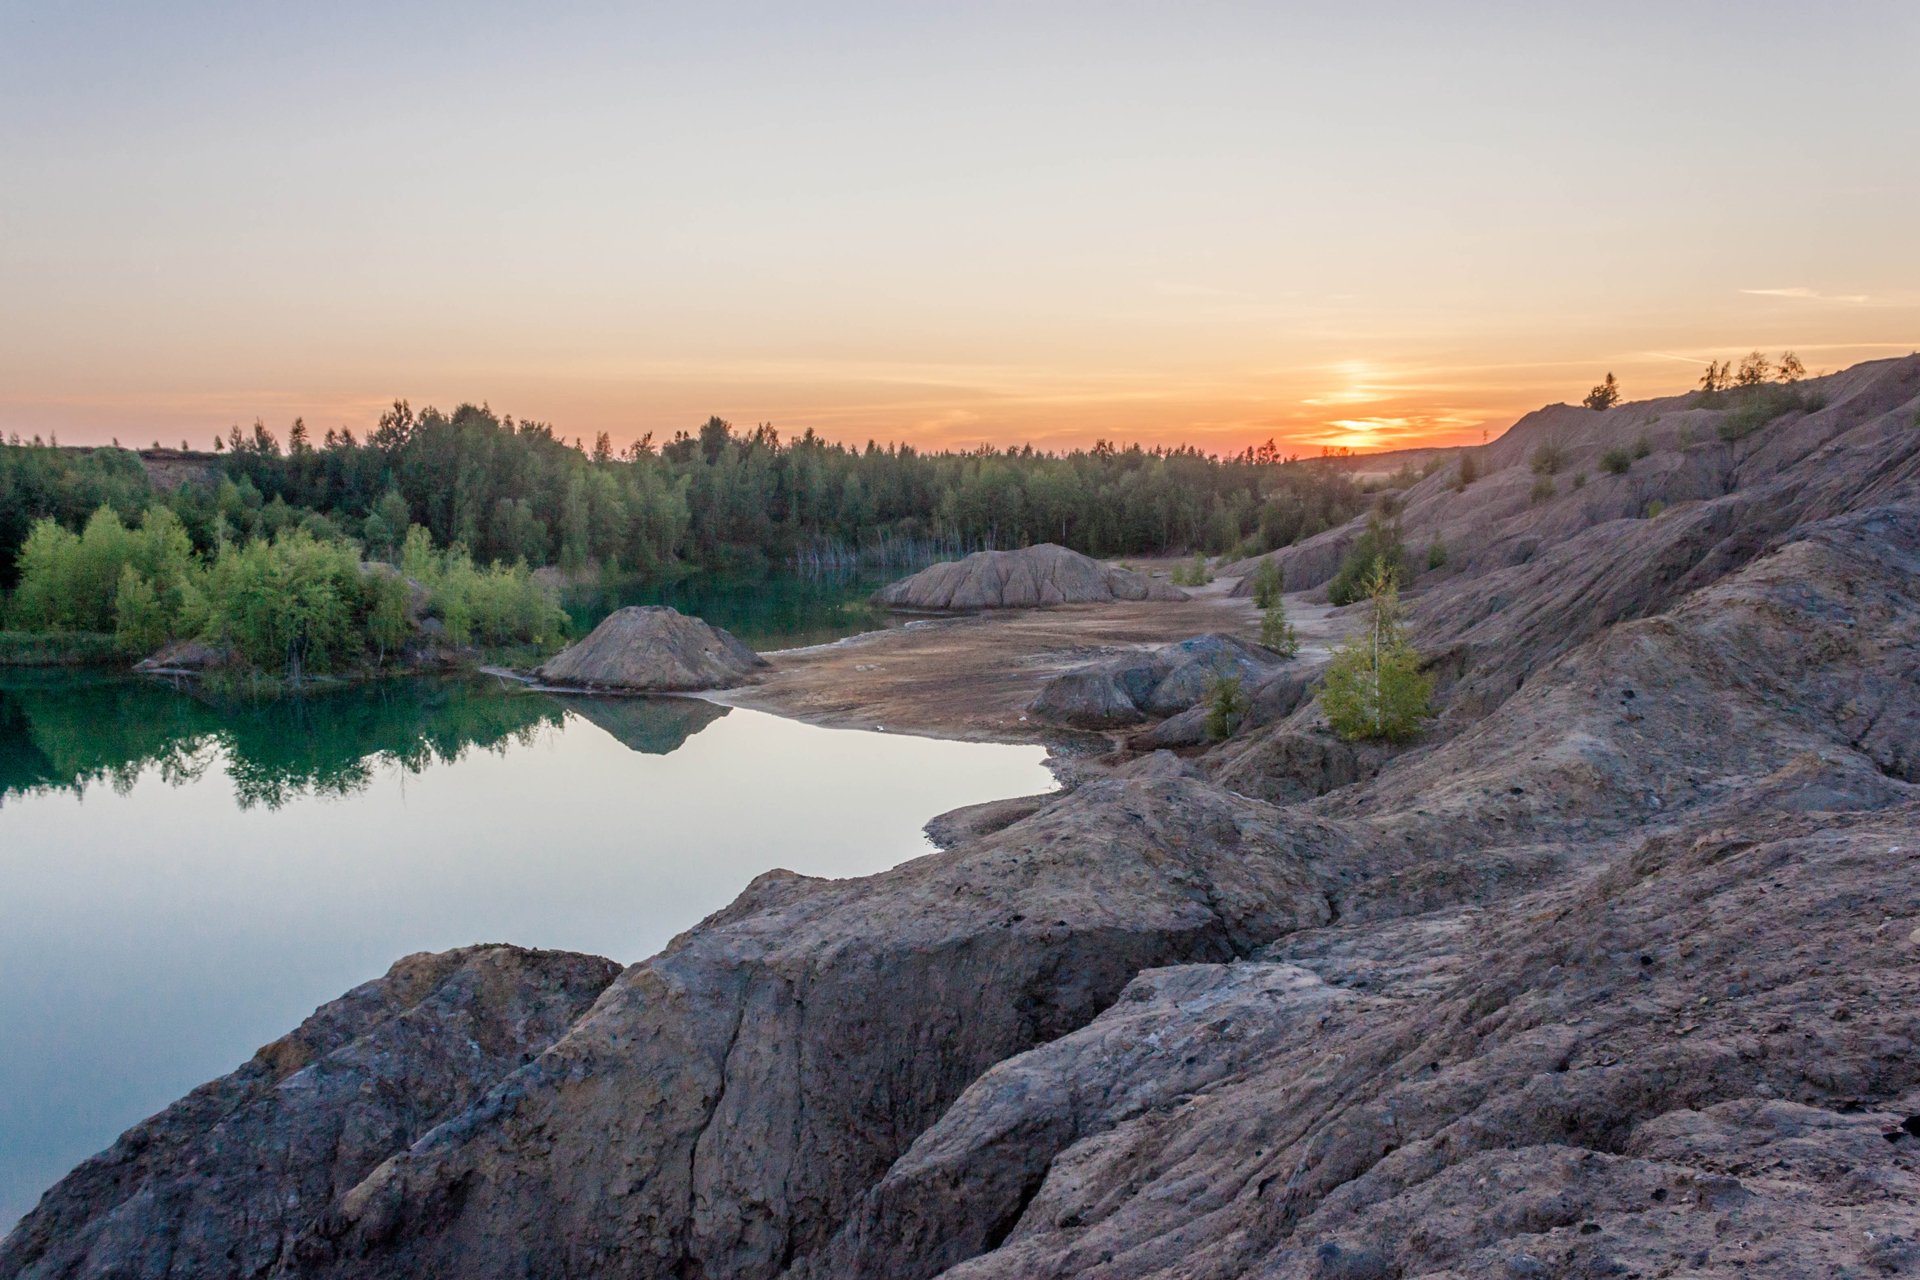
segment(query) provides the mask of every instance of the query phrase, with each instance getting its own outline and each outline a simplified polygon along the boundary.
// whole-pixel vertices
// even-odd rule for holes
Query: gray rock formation
[[[1814,411],[1794,410],[1741,440],[1722,441],[1719,430],[1738,406],[1732,401],[1704,408],[1697,393],[1625,404],[1600,412],[1562,403],[1527,415],[1492,443],[1475,449],[1479,479],[1457,490],[1458,463],[1451,460],[1401,494],[1403,541],[1417,563],[1435,540],[1447,549],[1446,567],[1435,577],[1446,582],[1473,581],[1486,572],[1526,564],[1597,525],[1641,520],[1656,501],[1672,511],[1687,504],[1708,504],[1739,489],[1754,490],[1781,476],[1829,442],[1909,401],[1920,387],[1920,355],[1865,363],[1800,385]],[[1233,594],[1249,596],[1259,559],[1271,558],[1281,565],[1289,591],[1311,591],[1330,580],[1367,521],[1360,517],[1267,556],[1231,563],[1215,571],[1222,577],[1240,577]],[[1562,457],[1551,500],[1536,501],[1532,492],[1539,477],[1529,465],[1542,446],[1555,447]],[[1599,461],[1608,450],[1633,451],[1643,440],[1650,452],[1617,476],[1602,469]]]
[[[536,677],[547,684],[585,689],[630,692],[684,692],[731,687],[742,683],[767,664],[765,660],[724,630],[665,606],[631,606],[615,611],[582,640],[560,652],[535,671]]]
[[[1171,601],[1188,599],[1186,593],[1155,578],[1112,567],[1052,543],[1017,550],[977,552],[959,561],[939,563],[884,588],[872,597],[875,605],[902,610],[945,611],[1041,607],[1065,604],[1122,601]]]
[[[501,946],[482,946],[401,959],[387,974],[322,1007],[294,1032],[262,1048],[249,1062],[125,1133],[109,1150],[78,1167],[46,1195],[0,1247],[0,1275],[11,1277],[102,1276],[191,1280],[262,1275],[286,1264],[291,1242],[312,1226],[340,1195],[440,1121],[472,1106],[497,1082],[545,1050],[581,1016],[618,972],[616,963],[595,957]]]
[[[1054,723],[1085,728],[1115,727],[1138,723],[1152,716],[1172,716],[1192,708],[1210,691],[1213,681],[1223,675],[1237,676],[1250,688],[1271,676],[1284,660],[1273,652],[1222,633],[1211,633],[1173,644],[1111,656],[1050,679],[1028,709],[1030,714]]]

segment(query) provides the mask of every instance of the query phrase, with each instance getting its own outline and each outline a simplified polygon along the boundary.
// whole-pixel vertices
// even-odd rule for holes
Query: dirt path
[[[1061,731],[1028,719],[1024,711],[1046,680],[1066,669],[1122,649],[1161,644],[1216,630],[1255,639],[1260,617],[1249,599],[1228,597],[1232,579],[1194,590],[1186,602],[1118,602],[915,620],[907,625],[822,646],[768,653],[773,670],[754,684],[709,695],[716,702],[768,711],[817,724],[903,732],[936,737],[1009,742],[1059,740]],[[1337,632],[1328,607],[1288,598],[1289,612],[1303,640],[1303,657],[1322,650]]]

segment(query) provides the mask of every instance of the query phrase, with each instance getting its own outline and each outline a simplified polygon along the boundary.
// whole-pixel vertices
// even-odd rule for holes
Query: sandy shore
[[[1048,679],[1064,670],[1125,649],[1171,642],[1214,631],[1255,639],[1261,619],[1249,599],[1228,597],[1232,579],[1195,590],[1186,602],[1117,602],[912,620],[906,625],[821,646],[767,653],[772,670],[753,684],[705,695],[722,704],[763,710],[817,724],[969,740],[1056,743],[1071,735],[1028,718],[1025,709]],[[1328,607],[1288,598],[1289,612],[1309,653],[1328,644],[1338,630]]]

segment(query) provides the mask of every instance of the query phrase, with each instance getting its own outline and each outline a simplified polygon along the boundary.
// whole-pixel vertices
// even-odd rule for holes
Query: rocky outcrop
[[[619,692],[687,692],[731,687],[742,683],[767,665],[765,660],[724,630],[665,606],[629,606],[613,612],[582,640],[560,652],[536,670],[535,676],[547,685]]]
[[[1237,677],[1250,687],[1266,679],[1285,661],[1278,654],[1222,633],[1211,633],[1169,645],[1112,656],[1051,679],[1029,707],[1029,713],[1053,723],[1085,728],[1115,727],[1138,723],[1150,717],[1172,716],[1194,707],[1221,676]]]
[[[262,1275],[286,1264],[291,1241],[312,1227],[338,1196],[442,1120],[470,1108],[494,1084],[545,1050],[581,1016],[619,971],[613,961],[498,945],[404,958],[385,975],[324,1006],[291,1034],[262,1048],[251,1061],[135,1127],[52,1189],[0,1247],[0,1274],[8,1277],[115,1276],[193,1280]]]
[[[1066,604],[1124,601],[1171,601],[1188,599],[1186,593],[1155,578],[1110,566],[1052,543],[1015,550],[977,552],[957,562],[942,562],[892,584],[873,595],[874,604],[887,608],[922,611],[952,611],[1042,607]]]
[[[1509,567],[1535,566],[1563,544],[1601,526],[1640,523],[1659,503],[1671,515],[1688,504],[1709,504],[1743,489],[1754,496],[1866,424],[1879,421],[1894,432],[1912,424],[1894,411],[1920,394],[1920,355],[1861,364],[1799,385],[1805,408],[1795,408],[1737,441],[1722,440],[1721,429],[1739,408],[1737,396],[1708,407],[1696,393],[1632,403],[1599,412],[1563,403],[1528,414],[1495,441],[1472,451],[1479,478],[1458,487],[1459,463],[1450,460],[1397,496],[1404,542],[1417,569],[1435,542],[1446,549],[1446,564],[1433,580],[1458,585]],[[1330,580],[1368,521],[1362,516],[1289,547],[1219,568],[1219,576],[1240,578],[1232,593],[1251,595],[1253,574],[1263,558],[1278,563],[1290,591],[1311,591]],[[1835,457],[1810,470],[1842,485],[1875,478]],[[1543,478],[1531,465],[1544,447],[1559,454],[1552,495],[1543,499],[1534,491]],[[1619,450],[1631,464],[1619,475],[1602,468],[1601,458]],[[1780,530],[1800,519],[1790,511]],[[1856,435],[1853,449],[1868,446]]]
[[[1287,931],[1328,918],[1318,870],[1334,837],[1321,823],[1298,823],[1184,777],[1096,782],[997,834],[862,880],[820,881],[781,872],[762,877],[736,903],[622,976],[571,1033],[461,1118],[444,1125],[355,1187],[303,1251],[303,1274],[346,1276],[711,1275],[770,1277],[821,1247],[857,1197],[989,1065],[1089,1022],[1140,969],[1184,959],[1227,960]]]
[[[954,847],[869,878],[830,882],[771,872],[732,905],[616,979],[564,1036],[358,1179],[326,1174],[332,1205],[270,1264],[284,1274],[336,1277],[998,1277],[1225,1278],[1899,1274],[1920,1265],[1920,626],[1920,381],[1899,398],[1899,364],[1860,374],[1825,409],[1740,442],[1752,482],[1683,510],[1573,530],[1527,562],[1474,568],[1411,601],[1416,640],[1444,671],[1450,714],[1408,748],[1354,747],[1321,730],[1309,685],[1288,667],[1259,687],[1247,729],[1199,757],[1148,756],[1013,818],[956,822]],[[133,1184],[81,1171],[31,1223],[33,1247],[103,1238]],[[191,1157],[129,1151],[156,1203],[197,1186]],[[113,1275],[78,1252],[73,1267],[24,1274]]]

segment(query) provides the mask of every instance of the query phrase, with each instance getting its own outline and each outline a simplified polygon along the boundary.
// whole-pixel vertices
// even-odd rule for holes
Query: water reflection
[[[563,699],[528,693],[485,679],[398,680],[267,701],[225,701],[139,678],[28,675],[0,679],[0,805],[17,796],[51,788],[83,794],[99,784],[124,795],[149,768],[173,786],[194,782],[215,766],[226,774],[240,808],[278,808],[295,796],[346,796],[362,789],[383,769],[417,774],[430,765],[456,762],[472,750],[496,752],[531,742],[539,730],[559,727],[571,710],[637,752],[666,755],[728,709],[687,698]]]
[[[135,1121],[234,1065],[331,998],[411,952],[496,940],[639,960],[733,897],[755,875],[776,866],[825,877],[871,873],[929,849],[918,828],[938,811],[1050,787],[1042,750],[831,730],[692,700],[563,700],[482,681],[404,681],[267,704],[223,706],[133,679],[61,677],[0,680],[0,1232],[50,1183]]]

